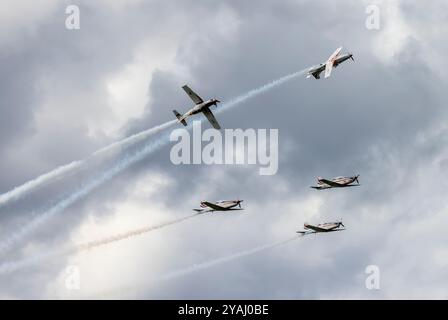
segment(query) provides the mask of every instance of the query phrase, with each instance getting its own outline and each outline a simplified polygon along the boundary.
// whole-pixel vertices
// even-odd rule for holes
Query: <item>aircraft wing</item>
[[[213,203],[212,203],[205,201],[202,203],[204,204],[210,208],[214,210],[221,211],[230,210],[226,208]]]
[[[196,105],[197,104],[203,103],[203,99],[199,96],[192,90],[187,86],[189,85],[185,85],[182,87],[184,90],[193,101]]]
[[[315,226],[308,225],[307,228],[313,230],[315,232],[327,232],[328,230],[329,229],[322,228]]]
[[[303,236],[307,235],[319,233],[316,231],[298,231],[295,233],[297,233]],[[329,230],[325,232],[342,231],[346,230],[344,229],[335,229],[333,230]]]
[[[311,186],[309,187],[317,190],[321,190],[325,189],[332,188],[331,186],[327,185],[322,185],[318,186]]]
[[[192,209],[195,211],[199,214],[210,212],[213,210],[198,209]]]
[[[334,230],[329,230],[329,232],[343,231],[346,229],[332,229]]]
[[[339,48],[335,50],[335,51],[328,59],[328,61],[334,61],[337,56],[338,56],[342,49],[342,47],[339,47]]]
[[[219,124],[211,111],[208,107],[206,107],[202,109],[202,111],[206,117],[215,129],[221,129],[221,128]]]
[[[325,68],[325,78],[328,78],[331,74],[334,64],[334,62],[336,58],[339,54],[342,49],[342,47],[339,47],[329,58],[326,63]]]
[[[333,68],[334,61],[329,61],[331,60],[327,61],[325,69],[325,78],[326,78],[330,77],[331,73],[331,72]]]
[[[346,185],[342,184],[329,180],[325,179],[321,179],[320,181],[332,187],[342,187]]]

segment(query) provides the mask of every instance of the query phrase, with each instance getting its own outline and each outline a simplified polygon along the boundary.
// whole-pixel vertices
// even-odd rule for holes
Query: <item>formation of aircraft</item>
[[[182,87],[195,104],[190,110],[182,114],[175,110],[173,112],[180,123],[187,127],[186,119],[194,114],[203,113],[214,128],[219,130],[221,128],[209,107],[217,106],[220,101],[216,99],[210,99],[205,101],[197,94],[186,85]],[[320,79],[320,74],[325,70],[325,78],[330,77],[332,70],[345,61],[350,59],[354,62],[353,54],[349,53],[341,54],[342,47],[339,47],[325,62],[310,68],[307,73],[307,79],[312,76],[316,79]],[[359,186],[359,175],[354,176],[340,177],[329,179],[318,177],[318,184],[310,187],[318,190],[336,188]],[[201,201],[200,208],[192,210],[201,213],[220,211],[227,211],[242,210],[241,205],[242,200],[224,200],[213,203],[206,201]],[[338,222],[332,222],[315,225],[304,223],[304,231],[297,231],[297,233],[304,235],[315,233],[332,232],[346,230],[341,220]]]
[[[338,65],[347,60],[350,59],[354,62],[353,54],[349,53],[348,53],[341,55],[340,54],[342,47],[339,47],[328,59],[327,61],[318,65],[314,66],[309,69],[307,74],[307,78],[310,78],[312,76],[316,79],[320,79],[320,75],[325,69],[325,78],[327,78],[331,75],[332,69],[337,67]]]
[[[306,235],[316,233],[323,233],[330,232],[341,231],[345,230],[345,227],[341,220],[338,222],[332,222],[315,225],[311,225],[306,223],[304,225],[304,229],[306,230],[301,231],[297,231],[297,233],[304,235]]]
[[[220,126],[210,109],[211,106],[217,106],[220,101],[216,99],[211,99],[204,101],[201,97],[188,87],[188,85],[185,85],[182,87],[195,104],[196,105],[184,114],[180,114],[177,110],[173,110],[173,112],[181,124],[182,123],[185,127],[187,124],[186,119],[191,116],[198,113],[203,113],[215,129],[220,129]]]
[[[196,209],[192,209],[197,212],[202,213],[217,211],[229,211],[240,210],[244,210],[241,206],[241,202],[243,202],[243,200],[223,200],[213,203],[206,201],[202,201],[200,205],[200,208]]]
[[[317,186],[311,186],[311,188],[319,190],[325,189],[349,187],[360,186],[358,178],[359,178],[359,174],[355,176],[343,177],[339,177],[333,178],[329,180],[324,178],[318,177],[317,180],[318,181]],[[354,184],[355,181],[358,184]]]

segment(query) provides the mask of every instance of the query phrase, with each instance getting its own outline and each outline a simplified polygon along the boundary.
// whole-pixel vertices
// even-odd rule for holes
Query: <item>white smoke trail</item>
[[[156,225],[152,225],[139,228],[122,233],[114,235],[101,239],[70,247],[52,251],[30,257],[22,260],[6,262],[0,265],[0,275],[8,274],[30,266],[37,265],[45,261],[89,250],[109,244],[128,239],[137,236],[169,226],[180,223],[186,220],[196,217],[201,214],[195,214]]]
[[[45,223],[51,217],[61,212],[74,203],[88,194],[97,187],[108,181],[128,167],[144,158],[146,156],[164,145],[164,140],[159,139],[145,145],[145,147],[131,155],[126,155],[114,166],[99,176],[94,179],[89,181],[76,191],[71,194],[46,211],[45,211],[20,228],[14,233],[0,242],[0,253],[4,253],[11,249],[13,245],[14,245],[22,240],[34,230]]]
[[[41,175],[36,178],[16,187],[11,190],[0,195],[0,208],[12,201],[18,200],[26,194],[36,188],[52,181],[57,178],[62,176],[74,170],[79,168],[86,163],[89,159],[117,148],[123,148],[143,140],[163,130],[176,123],[176,119],[130,136],[124,139],[115,142],[96,151],[89,157],[83,160],[75,161],[69,164],[61,166],[47,173]]]
[[[159,278],[160,281],[164,281],[171,280],[175,278],[199,271],[206,269],[228,262],[239,259],[245,257],[270,249],[280,246],[299,238],[297,235],[293,237],[286,240],[276,242],[269,244],[264,245],[240,252],[223,257],[214,259],[203,263],[193,265],[189,267],[177,271],[171,272]]]
[[[186,268],[171,272],[161,276],[154,281],[136,286],[131,286],[116,288],[109,291],[98,294],[93,299],[107,299],[111,298],[114,299],[117,295],[122,297],[131,293],[134,295],[143,295],[148,288],[156,283],[167,281],[209,268],[239,259],[286,244],[294,240],[301,238],[303,236],[297,235],[288,239],[260,246],[250,249],[238,252],[233,254],[190,266]]]
[[[40,186],[53,180],[54,179],[80,167],[88,160],[87,159],[73,162],[69,164],[61,166],[47,173],[41,175],[36,178],[25,183],[7,192],[0,195],[0,208],[11,201],[20,199],[25,194]],[[122,148],[143,140],[154,134],[159,132],[169,127],[177,122],[177,120],[172,120],[160,125],[138,133],[119,141],[113,143],[100,149],[92,154],[91,157],[107,152],[118,147]],[[263,86],[253,90],[226,103],[216,111],[218,113],[231,108],[253,97],[291,80],[303,74],[306,69],[304,69],[273,81]]]
[[[196,213],[196,214],[191,215],[181,218],[160,224],[159,225],[147,226],[133,230],[123,233],[115,235],[102,239],[90,242],[76,246],[73,250],[75,252],[79,252],[92,249],[98,247],[137,236],[156,230],[172,225],[177,224],[184,221],[200,215]]]
[[[231,108],[249,99],[259,95],[272,89],[288,82],[304,74],[308,69],[303,69],[303,70],[295,72],[277,79],[258,88],[254,89],[227,102],[222,105],[220,109],[219,107],[216,112],[222,112]]]
[[[13,200],[17,200],[25,194],[33,189],[69,172],[75,169],[80,167],[82,165],[82,161],[74,161],[72,163],[58,167],[50,172],[41,175],[36,178],[16,187],[9,191],[0,195],[0,207],[4,205]]]
[[[109,151],[118,147],[122,148],[139,142],[163,130],[168,128],[173,125],[177,123],[177,120],[175,119],[162,124],[152,128],[135,134],[128,137],[124,139],[113,143],[93,153],[92,156],[95,156]]]
[[[42,213],[9,237],[0,242],[0,253],[4,253],[12,248],[12,246],[24,239],[25,237],[55,214],[59,213],[71,205],[91,192],[97,187],[108,181],[115,176],[135,163],[141,160],[151,153],[169,143],[169,132],[150,143],[146,144],[143,148],[137,151],[132,155],[125,155],[111,168],[106,171],[100,176],[83,185],[80,189],[76,191],[64,199],[48,210]],[[224,111],[242,103],[249,99],[254,97],[278,86],[294,79],[303,74],[306,70],[302,70],[285,76],[273,81],[227,102],[222,105],[220,111]],[[190,125],[187,129],[191,129]],[[168,125],[167,123],[161,126]]]

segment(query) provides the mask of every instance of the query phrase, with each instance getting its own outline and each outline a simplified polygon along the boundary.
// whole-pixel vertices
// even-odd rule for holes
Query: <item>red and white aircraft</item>
[[[327,61],[318,65],[312,67],[308,70],[307,74],[307,78],[310,78],[312,76],[316,79],[320,79],[320,75],[324,70],[325,72],[325,78],[331,77],[330,76],[333,68],[335,68],[340,64],[349,59],[353,60],[354,62],[353,55],[354,54],[348,53],[341,55],[340,54],[342,47],[340,47],[329,57]]]
[[[297,233],[304,235],[316,233],[321,233],[330,232],[341,231],[345,230],[345,227],[341,221],[337,222],[334,222],[319,224],[316,226],[305,223],[304,226],[305,231],[297,231]]]
[[[241,206],[241,202],[243,202],[243,200],[222,200],[214,203],[213,203],[206,201],[202,201],[200,205],[201,208],[197,209],[192,209],[195,211],[199,213],[211,212],[216,211],[229,211],[240,210],[244,210]],[[240,208],[234,208],[238,206]]]
[[[311,188],[319,190],[325,189],[349,187],[360,186],[358,178],[359,178],[359,174],[355,176],[345,177],[336,177],[330,180],[322,178],[323,177],[318,177],[317,180],[318,181],[317,186],[311,186]],[[355,182],[358,184],[353,184]]]

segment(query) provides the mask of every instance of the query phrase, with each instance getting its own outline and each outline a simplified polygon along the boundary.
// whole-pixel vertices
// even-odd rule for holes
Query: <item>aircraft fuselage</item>
[[[318,75],[325,70],[326,66],[325,62],[320,64],[312,67],[308,70],[308,74],[310,75],[314,75],[316,74]],[[347,60],[352,58],[354,56],[350,53],[346,53],[337,57],[334,61],[334,62],[333,66],[336,67],[343,62]]]
[[[196,105],[183,115],[183,119],[192,115],[197,114],[202,112],[204,108],[207,108],[213,106],[217,106],[217,103],[219,103],[219,100],[215,99],[210,99],[208,100]]]
[[[304,225],[304,229],[308,230],[312,230],[316,232],[329,232],[334,231],[334,230],[339,228],[342,224],[341,222],[335,222],[333,223],[328,223],[320,224],[316,226],[310,225],[305,223]]]
[[[347,60],[352,58],[353,56],[352,54],[348,53],[346,54],[344,54],[340,56],[336,59],[335,58],[334,67],[337,67],[337,65]]]
[[[223,207],[223,211],[231,209],[239,205],[243,201],[241,200],[223,200],[215,203],[215,204],[220,206]],[[203,208],[208,207],[204,200],[202,201],[200,206]]]
[[[352,176],[354,177],[337,177],[330,180],[341,185],[341,187],[347,185],[348,185],[356,181],[358,177],[356,176]],[[325,182],[321,181],[320,177],[319,179],[318,177],[318,184],[325,184]]]

